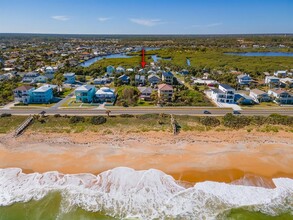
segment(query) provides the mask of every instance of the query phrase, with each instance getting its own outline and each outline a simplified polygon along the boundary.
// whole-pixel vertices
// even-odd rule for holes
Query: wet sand
[[[95,133],[59,134],[26,133],[17,139],[12,139],[4,135],[0,136],[0,168],[15,167],[21,168],[26,172],[43,172],[56,170],[63,173],[92,173],[97,174],[116,167],[123,166],[141,170],[153,168],[161,170],[179,180],[191,182],[198,182],[207,180],[229,182],[245,177],[252,179],[256,176],[267,178],[269,184],[271,178],[280,177],[288,177],[293,178],[293,133],[280,132],[276,133],[262,133],[241,131],[219,132],[211,131],[198,133],[194,132],[187,132],[174,136],[169,133],[157,132],[127,134],[119,133],[115,135],[104,135]]]

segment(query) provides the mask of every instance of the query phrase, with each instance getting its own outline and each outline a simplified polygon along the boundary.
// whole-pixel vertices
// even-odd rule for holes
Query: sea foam
[[[137,171],[129,168],[121,167],[106,171],[96,176],[91,174],[64,174],[56,172],[36,173],[27,174],[23,173],[21,169],[17,168],[0,169],[0,206],[7,206],[17,202],[26,202],[32,199],[38,200],[41,199],[50,192],[60,191],[63,198],[61,206],[63,212],[67,212],[74,207],[80,207],[85,210],[97,212],[102,211],[108,215],[120,218],[159,219],[171,218],[194,219],[214,219],[221,218],[222,214],[234,208],[243,208],[252,211],[259,211],[266,214],[273,215],[278,215],[285,212],[293,213],[293,180],[288,178],[281,178],[273,179],[273,182],[276,187],[272,189],[251,186],[235,185],[209,181],[197,183],[193,187],[185,188],[180,185],[170,176],[158,170],[153,169],[141,171]]]

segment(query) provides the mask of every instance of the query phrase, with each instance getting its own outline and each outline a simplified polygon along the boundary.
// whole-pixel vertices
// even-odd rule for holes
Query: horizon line
[[[112,36],[116,35],[129,36],[173,36],[214,36],[235,35],[233,36],[238,35],[293,35],[293,33],[229,33],[225,34],[221,33],[209,34],[187,34],[189,33],[184,34],[180,34],[176,33],[177,34],[172,33],[166,34],[146,34],[130,33],[132,34],[124,33],[113,33],[109,34],[93,33],[43,33],[35,32],[37,33],[31,32],[0,32],[0,36],[2,34],[14,34],[41,35],[81,35],[85,36],[87,35],[106,36]]]

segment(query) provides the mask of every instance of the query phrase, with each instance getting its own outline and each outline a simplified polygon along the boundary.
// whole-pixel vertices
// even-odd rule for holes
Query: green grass
[[[254,108],[252,109],[257,108],[267,108],[276,107],[280,107],[279,105],[273,102],[261,102],[261,103],[254,105],[240,106],[243,108]]]
[[[48,116],[44,117],[43,123],[39,120],[34,120],[34,123],[28,127],[29,131],[49,133],[78,133],[88,131],[106,134],[121,132],[124,133],[134,133],[152,131],[166,131],[171,132],[170,115],[160,114],[149,114],[133,116],[134,115],[126,116],[112,116],[106,117],[107,121],[106,123],[99,125],[94,125],[90,123],[91,117],[86,115],[85,122],[81,122],[72,124],[69,117],[60,117]],[[202,125],[200,121],[201,116],[177,115],[174,117],[180,126],[182,131],[190,131],[203,132],[213,130],[221,132],[221,131],[234,130],[234,128],[228,128],[223,125],[223,117],[216,117],[221,121],[221,125],[215,127]],[[266,123],[262,125],[257,125],[252,123],[240,129],[250,132],[252,131],[265,132],[276,132],[281,131],[292,132],[293,125],[291,124],[286,125]],[[24,121],[28,117],[24,116],[12,116],[10,117],[6,117],[0,118],[0,133],[8,133],[12,131]]]
[[[63,90],[61,94],[60,93],[60,98],[64,98],[70,94],[73,90],[74,89],[66,88],[64,89]]]
[[[11,132],[15,129],[23,122],[24,122],[27,117],[28,116],[14,116],[10,117],[5,117],[1,118],[0,116],[0,133],[7,133]]]
[[[155,106],[153,102],[146,101],[140,100],[139,100],[137,105],[139,106],[150,107],[154,107]]]

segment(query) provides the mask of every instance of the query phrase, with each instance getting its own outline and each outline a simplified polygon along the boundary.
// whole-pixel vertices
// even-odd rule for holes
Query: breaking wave
[[[220,219],[225,218],[225,213],[232,209],[241,208],[251,211],[258,211],[273,216],[279,215],[283,213],[293,213],[293,180],[288,178],[278,178],[271,180],[276,188],[269,188],[250,186],[245,178],[235,184],[229,184],[209,181],[197,183],[193,186],[188,188],[179,183],[172,177],[158,170],[153,169],[142,171],[137,171],[130,168],[121,167],[106,171],[98,175],[86,174],[64,174],[57,172],[35,173],[27,174],[23,173],[21,169],[17,168],[0,169],[0,206],[8,206],[14,203],[21,202],[27,202],[33,199],[39,200],[45,197],[48,193],[55,192],[60,192],[62,196],[61,209],[61,213],[68,213],[75,207],[81,208],[87,211],[96,212],[102,212],[110,216],[118,218],[159,219],[173,218],[184,219]],[[242,181],[244,185],[239,185]]]

